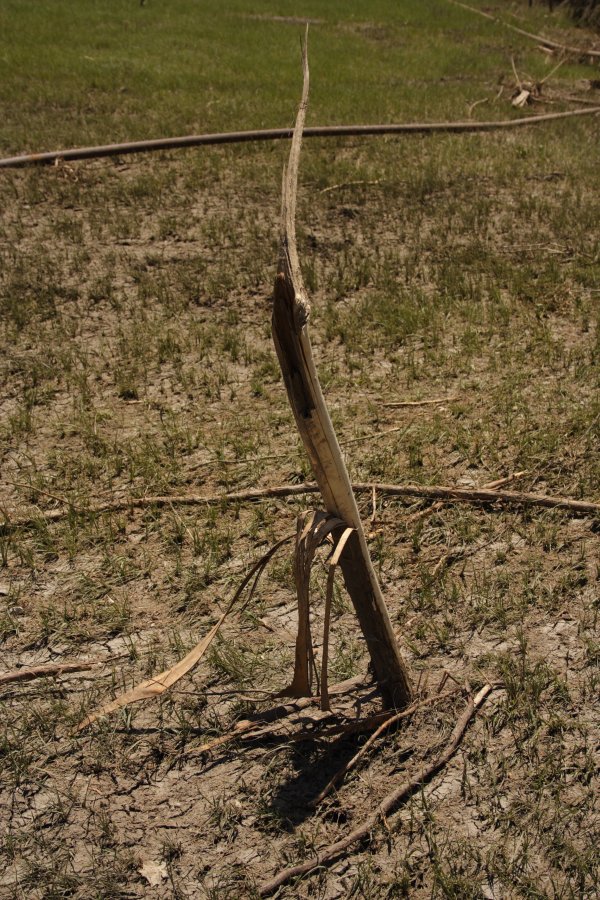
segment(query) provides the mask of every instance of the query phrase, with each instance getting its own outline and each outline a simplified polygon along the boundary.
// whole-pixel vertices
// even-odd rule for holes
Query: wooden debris
[[[391,714],[385,718],[359,750],[331,779],[312,804],[315,807],[319,805],[358,763],[366,754],[371,747],[381,735],[393,725],[405,718],[409,717],[420,708],[448,699],[458,693],[458,688],[443,694],[439,693],[435,695],[413,703],[403,711],[395,714]]]
[[[532,92],[527,89],[521,89],[517,95],[513,98],[512,102],[512,106],[516,108],[520,108],[524,107],[528,103],[529,103],[532,96]]]
[[[300,152],[309,91],[309,71],[305,44],[303,48],[304,85],[291,146],[288,166],[283,178],[282,230],[278,268],[273,297],[272,329],[275,346],[292,411],[327,511],[352,530],[343,548],[339,562],[347,589],[355,609],[370,655],[376,679],[388,705],[404,708],[411,700],[411,687],[407,669],[401,657],[378,581],[370,557],[358,509],[348,474],[324,399],[314,361],[308,330],[310,307],[302,279],[295,234],[296,195]]]
[[[100,663],[98,661],[80,661],[82,662],[62,663],[52,663],[31,667],[24,667],[0,674],[0,686],[19,681],[27,681],[39,678],[48,677],[56,677],[65,674],[89,670]]]
[[[418,511],[410,515],[404,519],[404,525],[408,524],[423,518],[444,507],[444,501],[437,501],[430,506],[424,509]],[[528,474],[527,470],[523,470],[500,479],[484,484],[482,489],[494,490]]]
[[[290,128],[278,128],[216,134],[188,135],[106,145],[76,148],[22,155],[0,159],[0,168],[18,168],[42,165],[56,165],[57,161],[112,157],[145,152],[152,152],[180,148],[278,140],[288,140],[292,134]],[[304,136],[318,138],[350,136],[378,136],[395,134],[406,135],[442,133],[455,134],[478,133],[516,129],[576,116],[589,115],[600,112],[600,107],[587,110],[571,110],[559,113],[505,120],[479,122],[467,121],[425,122],[378,124],[315,126],[304,129]],[[596,51],[571,50],[578,55],[595,55]]]
[[[381,404],[386,408],[392,408],[418,407],[430,405],[438,405],[448,403],[460,402],[463,398],[456,396],[452,396],[450,397],[443,397],[431,399],[427,399],[412,401],[398,401],[388,402]]]
[[[600,60],[600,50],[582,48],[563,44],[520,28],[480,9],[471,6],[458,0],[447,0],[452,4],[488,19],[514,32],[531,39],[542,46],[555,51],[557,50],[572,56],[580,58],[589,58],[593,60]]]
[[[264,882],[259,888],[259,896],[263,897],[271,895],[281,886],[295,878],[306,875],[322,867],[330,864],[344,854],[353,846],[369,840],[372,834],[380,824],[385,823],[386,818],[403,800],[407,798],[445,766],[455,753],[473,716],[493,688],[487,683],[474,698],[470,698],[462,714],[458,720],[443,751],[430,763],[422,768],[414,777],[408,780],[386,796],[372,816],[343,838],[322,849],[305,862],[281,871],[274,877]]]
[[[367,493],[372,494],[373,486],[379,492],[391,496],[408,497],[479,504],[494,504],[534,506],[563,509],[578,515],[598,516],[600,512],[600,503],[541,494],[497,490],[487,484],[481,488],[467,489],[437,485],[398,485],[376,482],[357,482],[351,485],[355,494]],[[115,501],[91,507],[80,513],[88,516],[170,505],[205,506],[259,501],[269,499],[299,496],[320,492],[316,483],[286,484],[221,494],[201,495],[196,494],[148,496]],[[5,521],[0,523],[0,533],[20,528],[33,527],[40,519],[50,522],[62,520],[68,516],[72,509],[59,509],[39,512],[38,517],[11,518],[5,517]],[[520,475],[516,474],[498,482],[504,484]]]

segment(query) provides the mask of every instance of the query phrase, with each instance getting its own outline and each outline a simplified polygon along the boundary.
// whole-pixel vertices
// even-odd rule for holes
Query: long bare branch
[[[0,169],[54,164],[60,161],[71,161],[200,146],[207,146],[291,139],[293,132],[290,128],[271,129],[161,138],[139,141],[57,150],[0,159]],[[413,135],[437,133],[462,134],[511,130],[573,117],[600,113],[600,105],[593,108],[575,110],[511,119],[479,122],[471,121],[425,122],[323,126],[315,126],[304,129],[304,138],[318,138],[357,136]],[[586,51],[567,48],[579,55],[595,56],[598,51]],[[552,42],[539,38],[540,42],[553,47]],[[554,44],[555,49],[562,46]]]
[[[19,528],[33,527],[41,520],[51,523],[62,520],[75,512],[83,516],[93,516],[153,507],[174,506],[209,506],[260,501],[270,499],[301,496],[320,492],[316,483],[274,485],[269,487],[217,494],[160,495],[125,499],[74,509],[65,498],[66,508],[41,511],[35,516],[23,517],[13,517],[4,512],[5,520],[0,523],[0,533]],[[469,489],[437,485],[405,485],[375,482],[354,482],[351,487],[355,494],[372,493],[373,487],[379,493],[391,496],[462,502],[480,505],[534,506],[548,508],[562,509],[578,515],[598,516],[600,512],[599,502],[529,492],[503,491],[485,487]]]
[[[514,32],[533,40],[538,43],[553,50],[558,50],[564,53],[581,58],[587,57],[594,60],[600,59],[600,50],[570,46],[520,28],[506,21],[483,10],[473,7],[458,0],[447,0],[452,4],[492,21]]]

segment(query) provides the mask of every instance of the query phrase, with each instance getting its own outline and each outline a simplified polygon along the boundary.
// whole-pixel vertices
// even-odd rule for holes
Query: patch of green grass
[[[529,42],[442,0],[437,0],[433,7],[412,0],[397,8],[383,0],[367,7],[355,0],[338,9],[334,4],[277,2],[261,3],[259,12],[240,0],[223,7],[214,2],[137,3],[121,0],[74,4],[61,0],[44,10],[28,0],[6,0],[0,12],[0,27],[5,38],[0,68],[3,145],[7,153],[102,141],[135,139],[170,134],[281,126],[291,121],[290,98],[297,92],[299,35],[303,32],[302,17],[312,18],[310,38],[313,87],[309,121],[322,124],[356,121],[392,121],[441,117],[464,118],[466,104],[487,96],[487,105],[476,107],[475,114],[491,112],[497,78],[509,70],[511,53],[533,79],[548,74],[543,58],[532,53]],[[587,69],[569,62],[560,70],[563,78],[585,77]],[[152,178],[137,181],[138,197],[146,198]]]

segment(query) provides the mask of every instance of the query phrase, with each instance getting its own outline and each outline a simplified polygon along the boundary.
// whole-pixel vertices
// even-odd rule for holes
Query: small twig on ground
[[[527,31],[511,24],[481,9],[475,8],[458,0],[448,0],[448,2],[488,19],[507,28],[521,35],[531,39],[554,50],[559,50],[571,55],[575,55],[579,57],[588,57],[594,59],[600,59],[600,50],[578,48],[563,44],[544,37],[544,36]]]
[[[458,402],[463,398],[456,396],[450,397],[443,397],[432,399],[427,399],[412,401],[396,401],[384,403],[381,405],[386,408],[393,408],[416,407],[431,405],[436,405],[445,403]]]
[[[483,485],[483,488],[489,490],[494,490],[528,474],[528,470],[523,470],[495,480],[487,483]]]
[[[455,690],[433,696],[416,702],[406,709],[396,714],[392,714],[381,723],[360,749],[332,778],[318,796],[310,805],[314,807],[318,806],[344,778],[348,773],[361,759],[375,742],[386,730],[399,721],[410,716],[419,709],[456,695],[460,689]]]
[[[85,508],[74,503],[66,497],[49,491],[47,489],[38,487],[29,483],[9,480],[5,478],[5,483],[12,486],[26,489],[31,491],[32,493],[45,496],[71,508],[78,512],[82,513],[86,511]]]
[[[452,680],[460,689],[462,686],[461,682],[450,672],[444,668],[442,677],[436,691],[437,694],[440,694],[448,679]]]
[[[547,73],[539,82],[540,87],[545,84],[564,64],[566,62],[566,58],[562,57],[552,69],[549,73]]]
[[[280,871],[276,876],[259,886],[259,897],[269,896],[282,885],[295,878],[308,874],[316,869],[329,864],[341,856],[353,845],[369,839],[371,834],[402,801],[425,783],[446,765],[456,751],[473,716],[493,688],[487,683],[474,698],[470,698],[463,713],[458,720],[443,751],[428,765],[423,767],[415,776],[387,795],[378,807],[376,813],[356,828],[344,838],[325,847],[309,860],[303,863]]]
[[[470,118],[473,113],[474,109],[483,104],[489,102],[489,98],[485,97],[468,104],[468,114]]]
[[[511,55],[511,64],[516,83],[516,87],[521,91],[523,90],[523,86],[519,76],[517,72],[515,63],[514,56]]]
[[[382,183],[381,180],[356,180],[332,185],[324,188],[320,190],[320,193],[325,193],[344,188],[352,186],[365,185],[378,185]]]
[[[558,99],[585,104],[586,105],[594,106],[597,101],[587,98],[580,97],[575,95],[567,94],[560,94]]]
[[[376,522],[377,516],[377,499],[376,488],[374,484],[372,488],[371,503],[372,508],[371,512],[371,516],[369,522],[371,530],[374,528]]]
[[[85,671],[90,669],[102,662],[95,659],[95,661],[64,663],[53,663],[30,667],[24,667],[9,671],[0,675],[0,686],[18,681],[27,681],[44,677],[53,677],[73,672]]]

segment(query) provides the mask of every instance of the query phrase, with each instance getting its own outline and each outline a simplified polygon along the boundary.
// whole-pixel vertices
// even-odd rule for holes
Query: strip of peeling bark
[[[307,325],[310,309],[303,283],[297,251],[295,232],[296,193],[300,151],[308,97],[309,77],[306,50],[304,46],[303,55],[304,81],[302,98],[295,126],[288,166],[283,181],[282,231],[278,269],[274,291],[272,323],[273,337],[289,399],[298,428],[328,513],[336,516],[354,531],[344,547],[339,564],[369,650],[375,676],[386,702],[403,709],[411,701],[411,687],[407,669],[401,657],[367,547],[363,529],[350,481],[324,400],[313,358]]]

